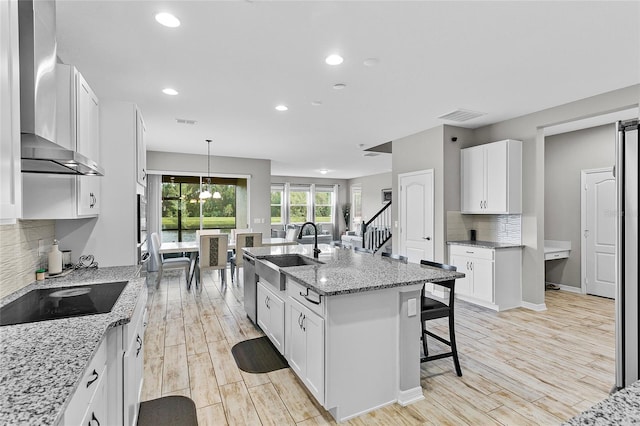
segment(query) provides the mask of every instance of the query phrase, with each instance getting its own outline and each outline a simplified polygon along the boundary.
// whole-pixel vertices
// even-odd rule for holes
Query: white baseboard
[[[560,290],[579,294],[583,294],[582,288],[580,287],[571,286],[567,285],[554,283],[550,282],[545,282],[545,284],[550,284],[556,286],[558,286]]]
[[[543,311],[547,310],[546,304],[545,303],[539,304],[535,304],[523,301],[522,302],[521,306],[524,308],[529,309],[535,311]]]
[[[420,386],[409,390],[403,391],[399,391],[398,398],[397,402],[402,406],[406,406],[413,403],[424,399],[423,390]]]

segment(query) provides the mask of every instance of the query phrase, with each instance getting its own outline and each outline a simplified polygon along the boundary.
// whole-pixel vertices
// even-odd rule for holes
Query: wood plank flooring
[[[535,312],[521,308],[498,313],[464,302],[456,303],[456,331],[463,374],[461,378],[456,377],[451,357],[421,365],[421,382],[425,399],[406,407],[394,404],[345,422],[351,425],[548,425],[559,424],[606,397],[614,382],[614,304],[612,300],[560,291],[546,291],[547,312]],[[187,395],[195,401],[199,425],[318,425],[335,424],[332,418],[309,394],[289,368],[265,374],[250,374],[238,370],[230,350],[235,343],[264,335],[247,318],[244,312],[242,283],[221,285],[218,273],[203,274],[203,289],[187,291],[183,272],[167,270],[159,287],[149,286],[149,322],[145,334],[145,355],[143,401],[167,395]],[[446,322],[432,321],[435,329],[446,335]],[[438,342],[430,340],[430,351],[437,352]]]

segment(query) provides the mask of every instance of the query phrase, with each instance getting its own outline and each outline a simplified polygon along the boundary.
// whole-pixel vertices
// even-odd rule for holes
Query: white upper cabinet
[[[27,219],[72,219],[98,216],[100,212],[102,177],[96,176],[44,175],[24,173],[22,177],[23,186],[28,197],[24,197],[22,218]],[[69,149],[74,150],[100,164],[99,100],[84,78],[75,67],[63,64],[56,64],[57,90],[57,122],[56,143]]]
[[[136,109],[136,154],[137,176],[137,183],[143,187],[146,187],[147,183],[146,158],[146,152],[145,135],[146,129],[142,115],[139,109]]]
[[[0,1],[0,160],[0,224],[14,224],[21,215],[21,171],[19,99],[19,86],[18,21],[17,12],[19,3],[15,0]]]
[[[522,176],[522,142],[510,139],[473,147],[461,150],[461,213],[484,214],[522,214],[522,198],[521,194]]]

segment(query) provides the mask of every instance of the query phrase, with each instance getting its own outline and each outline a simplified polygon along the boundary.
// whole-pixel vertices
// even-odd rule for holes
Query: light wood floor
[[[356,425],[491,425],[559,424],[606,397],[614,382],[614,304],[612,300],[557,291],[546,291],[547,312],[534,312],[522,308],[498,313],[462,302],[456,304],[456,330],[463,373],[461,378],[456,377],[451,358],[422,364],[421,379],[425,399],[406,407],[393,404],[345,423]],[[293,424],[304,425],[335,424],[330,415],[318,405],[288,368],[266,374],[248,374],[237,369],[230,348],[237,342],[263,335],[247,318],[243,309],[241,284],[221,286],[218,274],[204,274],[204,290],[186,292],[184,275],[174,271],[166,271],[159,289],[150,288],[148,325],[145,335],[145,363],[143,401],[169,395],[186,395],[193,399],[197,407],[199,425]],[[437,325],[446,335],[446,323]]]

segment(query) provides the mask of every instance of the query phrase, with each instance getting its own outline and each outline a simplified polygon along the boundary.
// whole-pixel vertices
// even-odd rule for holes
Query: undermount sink
[[[303,265],[316,265],[323,264],[323,262],[304,256],[296,254],[291,255],[287,255],[269,256],[265,260],[274,264],[280,267],[305,266]]]
[[[53,287],[34,289],[3,307],[0,319],[0,326],[21,324],[56,319],[104,313],[110,312],[126,285],[127,281],[92,284],[83,286],[79,285],[66,287]]]

